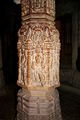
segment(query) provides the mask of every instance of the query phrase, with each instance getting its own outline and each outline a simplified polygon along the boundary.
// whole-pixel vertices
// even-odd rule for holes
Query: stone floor
[[[80,95],[75,93],[76,92],[71,92],[74,91],[74,88],[73,90],[69,89],[67,88],[69,87],[63,87],[61,86],[59,89],[60,99],[62,114],[63,120],[80,120]],[[16,104],[17,104],[16,100],[16,96],[17,90],[16,86],[12,85],[10,86],[8,86],[5,88],[6,92],[5,94],[0,96],[0,120],[15,120],[16,112]],[[66,90],[65,88],[66,88],[68,89]]]

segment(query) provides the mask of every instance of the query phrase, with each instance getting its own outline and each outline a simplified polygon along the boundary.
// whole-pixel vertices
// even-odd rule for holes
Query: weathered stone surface
[[[21,0],[22,16],[22,25],[18,33],[18,44],[17,42],[19,60],[18,77],[18,82],[17,80],[18,85],[22,87],[22,88],[23,89],[18,92],[18,101],[17,112],[18,110],[17,116],[17,120],[61,120],[61,115],[60,110],[58,92],[54,89],[59,86],[59,64],[60,46],[59,33],[56,29],[54,24],[55,14],[55,1],[53,0]]]
[[[45,88],[42,92],[42,96],[40,95],[39,97],[38,93],[36,96],[32,94],[31,93],[31,92],[27,90],[20,90],[18,93],[18,104],[17,109],[18,113],[17,116],[17,120],[59,120],[63,119],[61,117],[61,113],[59,99],[58,91],[54,89],[52,90],[53,89],[49,90],[51,89],[45,90]],[[31,90],[31,91],[35,91],[34,93],[36,94],[37,91],[35,90]],[[43,92],[45,92],[45,94],[43,97]],[[40,91],[41,92],[39,89],[38,92]]]
[[[59,86],[59,63],[60,45],[59,34],[54,25],[55,11],[55,5],[54,0],[41,0],[37,1],[33,0],[23,0],[21,1],[22,11],[22,25],[18,33],[18,37],[19,36],[17,47],[18,46],[19,63],[18,76],[18,85],[26,87],[37,86],[48,86],[48,87],[52,86],[56,87]]]

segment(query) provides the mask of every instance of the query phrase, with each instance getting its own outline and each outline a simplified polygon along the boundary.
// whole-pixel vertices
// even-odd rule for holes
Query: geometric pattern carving
[[[60,108],[59,99],[58,91],[56,90],[52,90],[53,94],[51,95],[51,92],[50,94],[48,90],[48,94],[45,90],[45,96],[39,96],[39,95],[37,96],[31,95],[29,91],[25,91],[21,90],[18,93],[18,104],[17,109],[18,113],[17,116],[17,120],[62,120],[61,116],[61,112]],[[43,91],[38,91],[38,94],[42,92],[43,94]],[[36,91],[33,92],[36,94]],[[50,95],[48,95],[49,93]]]

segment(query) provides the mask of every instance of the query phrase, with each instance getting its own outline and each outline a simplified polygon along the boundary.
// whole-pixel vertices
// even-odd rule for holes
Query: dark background
[[[18,41],[17,33],[21,25],[21,9],[20,5],[16,5],[12,0],[0,0],[0,34],[2,46],[2,55],[3,67],[3,71],[4,77],[6,84],[13,83],[15,83],[17,80],[17,65],[18,61],[17,50],[17,39]]]
[[[55,24],[60,33],[61,48],[60,63],[60,78],[61,86],[57,89],[59,90],[61,107],[62,112],[63,120],[80,120],[80,1],[78,0],[56,0],[56,15]],[[0,120],[14,120],[16,115],[17,97],[18,88],[17,84],[18,68],[18,59],[17,44],[18,38],[17,33],[21,25],[21,6],[14,3],[13,0],[0,0],[0,36],[2,51],[2,67],[4,79],[5,83],[3,88],[0,88],[0,94],[4,91],[3,93],[5,94],[1,95],[0,96],[0,109],[1,107],[0,114]]]

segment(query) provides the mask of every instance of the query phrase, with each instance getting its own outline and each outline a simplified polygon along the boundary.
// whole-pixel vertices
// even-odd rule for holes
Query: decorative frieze
[[[42,23],[47,24],[51,24],[52,23],[53,24],[54,23],[55,15],[55,4],[54,0],[39,0],[41,1],[37,0],[22,0],[21,3],[22,13],[21,11],[22,15],[22,25],[29,25],[30,23],[35,24],[35,23],[39,23],[44,24]]]

